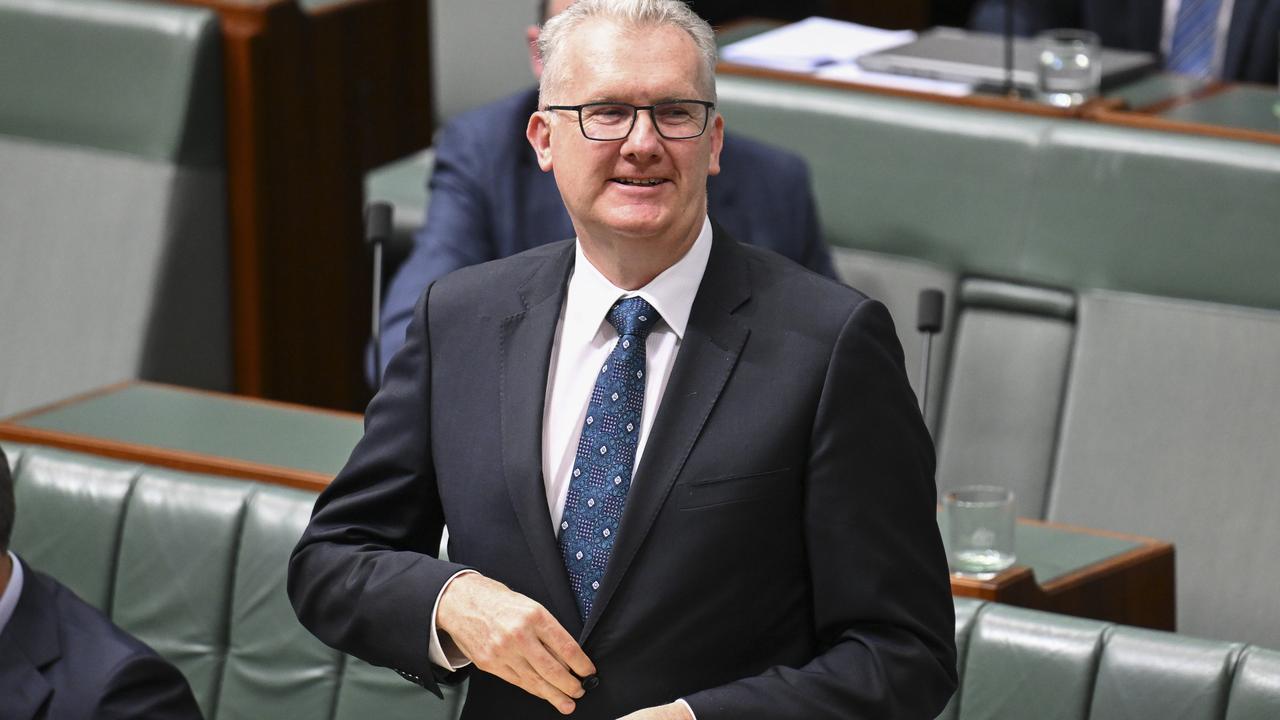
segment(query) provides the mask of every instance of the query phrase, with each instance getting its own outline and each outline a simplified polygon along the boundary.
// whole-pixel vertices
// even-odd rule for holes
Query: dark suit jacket
[[[1078,27],[1097,32],[1104,46],[1160,53],[1164,0],[1017,0],[1015,7],[1015,31],[1021,35],[1030,35],[1045,29],[1059,27]],[[1232,19],[1228,32],[1223,71],[1223,79],[1275,84],[1277,80],[1277,38],[1280,33],[1280,0],[1234,0]],[[1004,0],[980,0],[975,4],[970,27],[990,32],[1002,32]]]
[[[427,651],[432,603],[451,574],[470,566],[543,604],[580,643],[598,668],[600,684],[580,701],[575,719],[610,718],[684,696],[701,719],[935,718],[954,689],[953,602],[936,522],[933,449],[904,370],[901,349],[885,306],[766,251],[735,243],[717,226],[708,265],[652,431],[631,488],[613,555],[589,618],[579,620],[548,514],[541,465],[542,420],[550,350],[574,256],[572,242],[560,242],[449,275],[430,287],[418,304],[406,341],[367,412],[365,434],[341,473],[317,501],[315,513],[291,559],[288,589],[299,619],[324,642],[378,664],[396,668],[435,688]],[[559,718],[553,707],[483,672],[473,670],[464,718]],[[445,521],[450,529],[449,563],[434,558]]]
[[[426,285],[459,268],[507,256],[576,235],[552,175],[542,172],[524,135],[528,119],[537,106],[537,90],[530,90],[465,113],[446,125],[435,142],[435,165],[431,176],[427,221],[415,239],[414,248],[389,285],[381,320],[382,358],[384,365],[401,345],[415,304]],[[769,248],[829,277],[837,277],[829,253],[819,231],[806,165],[798,156],[728,133],[721,158],[722,173],[709,179],[708,213],[741,241]]]
[[[186,720],[202,718],[187,682],[177,669],[144,644],[115,626],[104,615],[75,596],[70,590],[24,563],[24,586],[14,613],[0,637],[0,716],[7,720],[56,720],[163,719]]]

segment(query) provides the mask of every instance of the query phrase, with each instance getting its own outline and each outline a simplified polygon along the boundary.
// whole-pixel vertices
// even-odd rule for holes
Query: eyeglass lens
[[[637,109],[629,104],[595,103],[582,106],[581,112],[581,125],[584,133],[589,139],[602,140],[615,140],[625,138],[631,130]],[[701,135],[705,128],[708,110],[703,104],[689,102],[655,103],[652,112],[653,121],[660,135],[668,139],[688,139]]]

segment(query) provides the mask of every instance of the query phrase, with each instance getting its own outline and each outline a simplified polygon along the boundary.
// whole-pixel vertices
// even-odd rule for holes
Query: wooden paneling
[[[359,409],[367,399],[362,373],[363,349],[368,334],[370,265],[360,241],[365,171],[427,146],[432,136],[427,7],[425,0],[352,0],[327,4],[308,12],[292,0],[271,0],[253,4],[224,0],[171,0],[215,9],[221,17],[227,94],[228,189],[236,386],[241,393],[336,408]]]

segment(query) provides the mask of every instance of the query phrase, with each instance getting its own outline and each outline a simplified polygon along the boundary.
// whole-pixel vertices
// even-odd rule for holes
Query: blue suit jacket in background
[[[1020,35],[1031,35],[1048,28],[1067,27],[1083,28],[1098,33],[1103,46],[1160,53],[1163,18],[1164,0],[1017,0],[1014,12],[1015,32]],[[1222,73],[1223,79],[1275,84],[1277,80],[1277,48],[1280,31],[1280,0],[1234,0]],[[974,29],[990,32],[1003,31],[1004,0],[980,0],[974,7],[970,24]]]
[[[199,720],[202,716],[185,678],[174,666],[120,628],[61,584],[23,563],[24,585],[12,618],[0,634],[0,716],[6,720],[102,720],[144,718],[151,720]]]
[[[551,173],[543,173],[525,136],[528,119],[537,107],[537,90],[530,90],[459,115],[442,130],[435,143],[435,166],[429,182],[429,204],[426,223],[416,236],[414,248],[390,284],[381,317],[382,359],[384,366],[402,345],[415,303],[428,284],[457,269],[507,256],[576,235]],[[806,164],[797,156],[727,132],[721,158],[721,174],[708,180],[709,214],[739,241],[768,248],[828,277],[837,277],[829,253],[820,235]]]

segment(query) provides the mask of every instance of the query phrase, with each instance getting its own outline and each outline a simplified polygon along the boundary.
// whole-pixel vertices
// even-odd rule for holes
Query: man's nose
[[[637,115],[633,126],[622,147],[622,152],[627,155],[635,155],[639,157],[656,157],[662,150],[661,137],[654,122],[652,110],[636,110]]]

